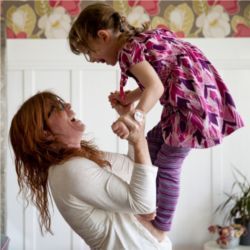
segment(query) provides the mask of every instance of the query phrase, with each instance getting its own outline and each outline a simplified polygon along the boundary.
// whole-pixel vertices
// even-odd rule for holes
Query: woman
[[[85,129],[84,124],[75,118],[75,114],[71,109],[70,104],[66,103],[58,96],[50,92],[41,92],[28,99],[20,108],[13,118],[10,130],[10,139],[14,151],[16,168],[20,189],[36,206],[40,213],[40,227],[50,232],[51,220],[48,206],[50,191],[61,214],[74,231],[93,249],[171,249],[171,244],[167,237],[160,243],[157,233],[148,222],[134,215],[151,213],[155,211],[156,188],[155,183],[157,168],[152,166],[144,133],[144,126],[139,126],[131,117],[122,120],[129,129],[129,134],[125,135],[133,149],[134,160],[124,155],[99,151],[92,143],[81,140]],[[113,131],[120,136],[121,121],[117,120],[112,126]],[[117,111],[121,114],[125,112],[125,108],[117,107]]]

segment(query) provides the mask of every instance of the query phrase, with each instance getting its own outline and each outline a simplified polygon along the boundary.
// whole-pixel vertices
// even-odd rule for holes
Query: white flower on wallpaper
[[[204,13],[197,18],[196,23],[197,27],[202,28],[202,30],[204,37],[225,37],[230,33],[230,29],[229,16],[224,10],[222,6],[217,5],[217,6],[212,7],[208,13]]]
[[[53,10],[49,15],[45,15],[40,18],[38,22],[38,27],[43,30],[44,30],[45,36],[48,38],[63,38],[67,37],[68,34],[71,26],[71,19],[69,15],[68,15],[63,7],[55,7],[57,8],[53,8]]]
[[[143,7],[141,6],[137,6],[133,8],[132,8],[130,13],[128,14],[127,19],[128,23],[136,27],[140,27],[146,22],[150,21],[150,19],[148,15],[145,11]]]

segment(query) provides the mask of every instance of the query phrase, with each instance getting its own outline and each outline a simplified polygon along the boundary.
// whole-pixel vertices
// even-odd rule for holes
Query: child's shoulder
[[[154,42],[152,43],[159,41],[163,39],[177,39],[174,33],[169,30],[170,29],[164,28],[159,28],[155,29],[150,29],[143,32],[139,33],[132,37],[124,44],[126,48],[129,48],[134,46],[137,44],[144,44]]]
[[[122,54],[130,55],[133,54],[135,55],[141,53],[138,51],[144,51],[146,47],[146,51],[154,50],[156,45],[160,44],[164,44],[175,43],[177,38],[176,37],[171,31],[166,28],[158,28],[156,29],[151,29],[137,34],[127,40],[123,45],[121,50],[120,51],[120,59],[123,58]]]
[[[160,27],[162,28],[150,29],[145,31],[141,33],[140,33],[134,37],[159,37],[163,36],[172,37],[176,37],[174,33],[168,29],[164,27]]]

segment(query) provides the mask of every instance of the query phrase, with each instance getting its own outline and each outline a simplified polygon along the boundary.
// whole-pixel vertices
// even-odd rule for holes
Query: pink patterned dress
[[[171,146],[193,148],[206,148],[221,143],[223,138],[244,125],[241,117],[237,111],[233,100],[225,84],[215,68],[198,48],[191,44],[175,37],[173,33],[166,29],[157,29],[144,32],[137,35],[130,39],[119,52],[119,62],[121,70],[121,84],[120,86],[121,94],[129,76],[133,77],[129,71],[130,66],[145,60],[148,61],[158,74],[164,86],[165,91],[160,100],[163,109],[160,122],[165,143]],[[143,89],[143,83],[137,82],[140,88]]]

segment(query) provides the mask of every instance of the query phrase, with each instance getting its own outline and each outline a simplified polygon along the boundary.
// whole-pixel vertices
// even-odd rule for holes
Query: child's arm
[[[139,87],[133,90],[134,91],[129,91],[125,92],[125,97],[124,99],[125,103],[133,103],[137,101],[141,98],[142,92],[142,91]]]
[[[156,72],[152,66],[146,61],[143,61],[134,65],[130,68],[130,72],[137,78],[139,82],[143,84],[144,88],[143,93],[139,88],[133,91],[125,93],[125,98],[126,99],[122,100],[118,91],[110,94],[109,99],[112,107],[114,108],[118,105],[126,106],[132,103],[139,98],[139,102],[135,108],[145,113],[149,112],[160,98],[164,92],[164,88],[162,83]],[[128,131],[124,125],[120,124],[120,130],[118,134],[121,138],[126,138]],[[123,116],[130,115],[134,116],[135,110],[131,110],[127,114],[123,114]]]
[[[143,61],[139,63],[134,65],[129,69],[130,71],[138,80],[144,87],[144,89],[142,93],[138,104],[136,108],[146,113],[151,110],[163,94],[164,90],[163,84],[160,79],[153,67],[146,61]]]

